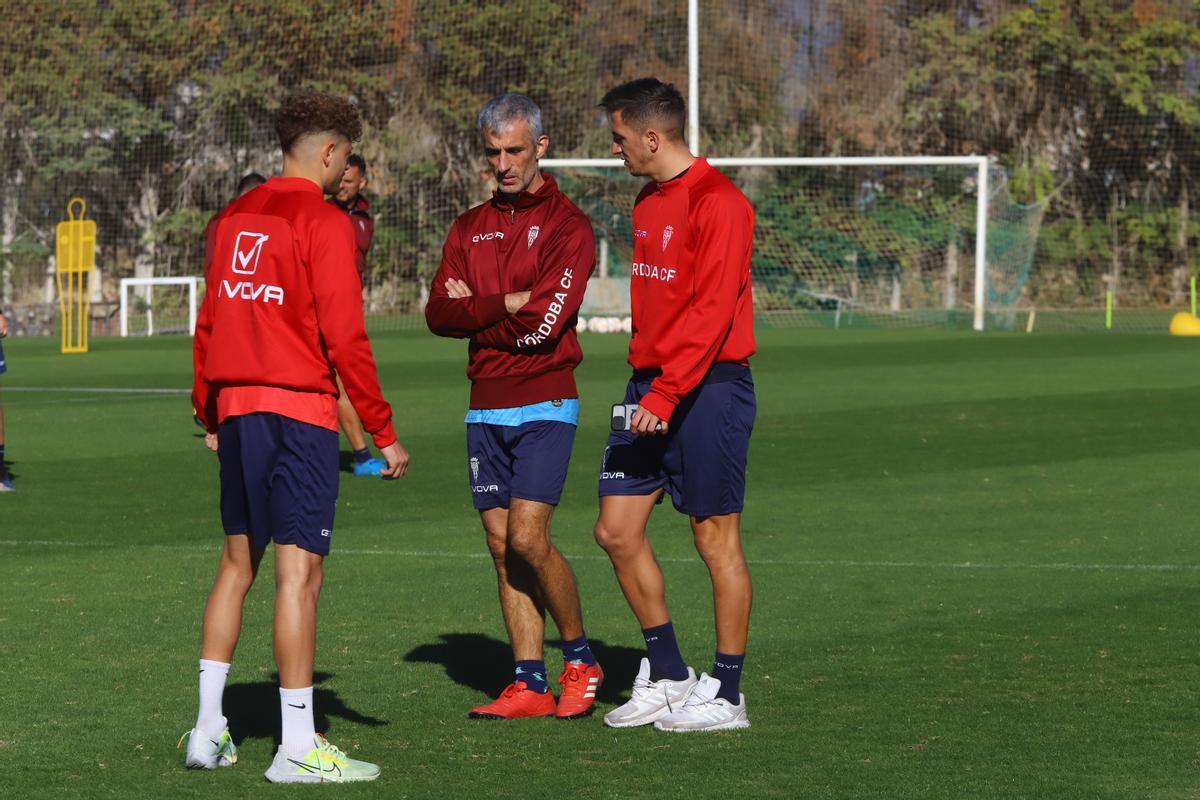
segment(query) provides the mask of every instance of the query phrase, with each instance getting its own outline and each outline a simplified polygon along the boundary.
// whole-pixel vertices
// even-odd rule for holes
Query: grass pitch
[[[391,484],[345,476],[321,611],[316,702],[318,727],[354,755],[380,763],[384,774],[375,784],[315,790],[353,797],[1184,798],[1198,794],[1196,701],[1200,559],[1197,555],[1196,343],[1159,337],[762,330],[754,370],[759,402],[743,531],[757,591],[745,679],[751,730],[691,736],[604,728],[599,720],[470,722],[465,711],[505,685],[511,667],[483,538],[466,486],[463,425],[465,344],[412,333],[375,337],[382,381],[413,463],[408,479]],[[188,340],[96,340],[91,355],[59,356],[49,340],[7,340],[10,373],[0,378],[18,492],[0,496],[0,755],[5,797],[261,797],[279,723],[270,645],[271,569],[268,561],[251,596],[225,702],[241,763],[214,773],[187,772],[174,742],[194,722],[199,621],[220,545],[216,458],[204,449],[183,394],[89,394],[78,387],[186,388],[191,378]],[[600,712],[625,698],[641,649],[640,633],[590,532],[608,408],[627,378],[623,338],[584,335],[580,385],[585,417],[554,531],[578,575],[588,632],[607,672]],[[682,519],[667,506],[650,523],[684,654],[699,670],[710,668],[713,646],[709,585]]]

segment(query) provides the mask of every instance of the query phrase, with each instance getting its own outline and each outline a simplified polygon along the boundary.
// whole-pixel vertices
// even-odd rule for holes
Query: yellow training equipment
[[[1187,312],[1178,312],[1172,317],[1169,328],[1170,335],[1178,336],[1200,336],[1200,319],[1193,315]]]
[[[91,284],[94,269],[97,231],[95,221],[83,219],[86,209],[85,200],[74,196],[67,205],[68,219],[57,224],[56,232],[56,275],[60,312],[61,348],[62,353],[88,352]],[[78,217],[74,209],[78,205]]]

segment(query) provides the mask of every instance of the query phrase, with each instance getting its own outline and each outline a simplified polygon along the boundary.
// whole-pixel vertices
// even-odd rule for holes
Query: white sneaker
[[[314,735],[313,747],[302,759],[290,758],[280,746],[271,765],[265,773],[266,780],[276,783],[322,783],[372,781],[380,775],[380,768],[372,763],[349,758],[344,752],[327,741],[320,733]]]
[[[179,743],[182,746],[183,738],[187,738],[187,747],[185,764],[188,768],[211,769],[231,766],[237,762],[237,750],[226,726],[216,741],[195,728],[184,734]],[[223,725],[227,722],[222,718]]]
[[[655,722],[655,729],[676,732],[729,730],[751,727],[747,715],[744,695],[739,694],[739,703],[735,705],[717,696],[721,681],[702,672],[699,682],[679,709],[662,717]]]
[[[695,672],[691,667],[687,667],[688,675],[687,679],[653,681],[649,680],[650,668],[648,659],[643,658],[633,684],[631,700],[604,715],[604,724],[610,727],[631,727],[649,724],[680,708],[697,683]]]

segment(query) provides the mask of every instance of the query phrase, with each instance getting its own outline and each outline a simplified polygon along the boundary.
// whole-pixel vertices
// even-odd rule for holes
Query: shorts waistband
[[[703,384],[710,384],[735,381],[750,375],[750,369],[749,365],[736,362],[715,362],[701,382]],[[634,370],[631,380],[636,383],[648,382],[662,375],[662,370],[657,368]]]

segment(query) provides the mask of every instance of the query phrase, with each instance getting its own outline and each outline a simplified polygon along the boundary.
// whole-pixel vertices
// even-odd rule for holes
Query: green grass
[[[465,345],[414,333],[376,336],[382,380],[412,459],[411,475],[400,484],[344,479],[320,618],[317,720],[335,742],[384,767],[376,784],[332,790],[347,797],[1186,798],[1200,794],[1197,754],[1200,623],[1196,417],[1199,376],[1194,342],[1166,337],[762,330],[754,366],[760,406],[752,448],[744,535],[757,589],[744,687],[754,727],[741,733],[687,736],[605,729],[599,721],[468,722],[465,711],[504,685],[510,668],[490,563],[464,481]],[[21,387],[187,387],[188,341],[96,340],[87,356],[60,356],[48,340],[9,340],[3,399],[19,491],[0,497],[0,752],[7,797],[251,797],[261,795],[279,721],[270,647],[270,567],[252,595],[225,702],[242,756],[235,770],[186,772],[174,742],[194,719],[199,620],[220,544],[215,457],[202,448],[184,396],[7,391]],[[608,403],[621,394],[626,373],[622,338],[585,335],[580,381],[585,417],[554,533],[579,578],[587,626],[608,671],[602,711],[626,695],[642,642],[591,530]],[[682,518],[663,507],[651,522],[684,652],[696,668],[709,669],[713,645],[709,588]]]

